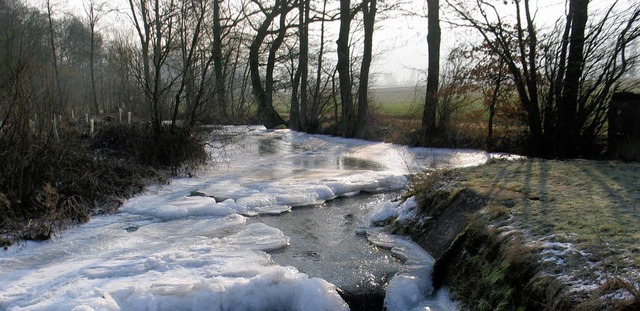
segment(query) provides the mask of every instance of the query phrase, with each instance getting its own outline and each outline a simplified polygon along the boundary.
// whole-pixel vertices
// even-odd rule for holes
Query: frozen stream
[[[0,252],[0,310],[348,310],[348,306],[336,290],[336,286],[346,291],[381,289],[386,275],[390,278],[385,303],[390,310],[408,310],[447,309],[446,297],[432,297],[428,277],[433,259],[409,241],[368,228],[368,219],[394,210],[391,201],[406,185],[408,174],[429,168],[476,165],[486,162],[492,156],[480,151],[409,148],[395,145],[299,133],[286,130],[269,131],[261,127],[228,127],[222,132],[215,130],[213,136],[234,140],[229,144],[211,143],[212,164],[200,172],[197,177],[174,179],[169,186],[156,187],[126,202],[117,215],[96,217],[86,224],[69,230],[47,242],[29,242]]]

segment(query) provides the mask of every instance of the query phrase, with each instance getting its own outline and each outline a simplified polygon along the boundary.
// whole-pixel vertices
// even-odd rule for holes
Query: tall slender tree
[[[355,116],[352,95],[352,82],[350,69],[349,36],[351,24],[351,4],[350,0],[340,0],[340,23],[339,34],[337,42],[337,54],[338,58],[337,65],[337,70],[339,77],[339,88],[342,110],[340,126],[340,135],[351,138],[354,134],[354,122]]]
[[[377,0],[363,0],[362,7],[364,30],[363,55],[360,72],[358,92],[358,110],[355,131],[362,137],[366,124],[369,110],[368,97],[369,81],[370,69],[372,61],[373,37],[374,27],[377,9]]]
[[[569,43],[565,77],[563,81],[563,88],[562,95],[558,104],[557,126],[555,142],[557,155],[564,158],[577,156],[579,152],[577,143],[580,128],[576,128],[575,120],[577,116],[580,82],[584,66],[585,29],[587,24],[588,14],[588,0],[570,0],[567,29],[570,29]]]
[[[54,118],[57,114],[62,102],[62,89],[59,68],[58,52],[55,40],[56,35],[55,31],[53,15],[53,5],[51,0],[46,0],[46,6],[48,22],[49,42],[51,51],[52,63],[54,71],[54,89],[51,108],[51,113]]]
[[[266,127],[272,128],[286,123],[274,108],[273,103],[274,81],[274,71],[277,53],[285,37],[287,29],[287,22],[286,15],[294,8],[289,5],[288,0],[277,0],[272,8],[267,8],[260,6],[260,10],[265,14],[265,18],[257,30],[257,32],[250,46],[249,57],[251,81],[252,88],[258,105],[257,114]],[[265,71],[264,85],[260,73],[260,51],[263,43],[269,33],[273,22],[279,15],[279,27],[275,32],[276,36],[270,44]]]
[[[97,49],[99,37],[97,26],[105,12],[106,4],[105,2],[99,2],[96,0],[90,0],[85,7],[85,14],[86,14],[90,31],[89,67],[90,71],[90,97],[94,113],[96,114],[100,113],[100,107],[98,101],[96,82],[96,68]]]
[[[294,79],[293,80],[289,127],[295,130],[307,130],[307,120],[308,98],[307,94],[308,80],[308,66],[309,54],[308,56],[309,40],[308,32],[309,26],[309,12],[310,0],[298,0],[298,27],[299,47],[298,64]]]
[[[436,130],[436,112],[438,104],[438,100],[437,96],[439,84],[440,64],[440,52],[441,34],[439,13],[440,9],[439,0],[427,0],[428,10],[428,33],[427,37],[428,49],[428,68],[426,94],[422,122],[422,145],[428,144],[435,134]]]
[[[226,118],[227,114],[227,105],[224,69],[222,46],[222,35],[221,12],[220,3],[223,0],[213,0],[213,42],[213,58],[215,81],[216,100],[219,113],[218,117]]]

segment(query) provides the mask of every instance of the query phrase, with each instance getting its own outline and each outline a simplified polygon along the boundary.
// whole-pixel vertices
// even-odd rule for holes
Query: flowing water
[[[28,242],[0,252],[0,310],[349,310],[346,301],[357,308],[357,295],[380,300],[374,303],[379,308],[383,302],[389,310],[447,310],[455,307],[442,292],[432,294],[429,276],[434,259],[404,238],[389,235],[371,225],[371,218],[403,207],[391,202],[406,186],[409,174],[426,169],[475,165],[487,162],[492,156],[481,151],[410,148],[389,144],[300,133],[287,130],[270,131],[260,127],[226,127],[212,130],[210,149],[213,161],[194,178],[175,178],[170,185],[153,187],[145,193],[127,201],[117,214],[96,217],[86,224],[71,229],[47,242]]]

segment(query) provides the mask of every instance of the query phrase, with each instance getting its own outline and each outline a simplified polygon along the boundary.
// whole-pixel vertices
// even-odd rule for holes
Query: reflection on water
[[[283,141],[281,139],[271,138],[267,138],[265,139],[260,139],[258,142],[258,153],[260,156],[265,155],[270,155],[278,153],[278,149],[282,147],[280,143]]]
[[[326,169],[351,170],[366,170],[379,171],[385,169],[384,165],[373,160],[349,156],[334,156],[334,161],[330,161],[329,155],[321,153],[321,150],[310,148],[301,144],[292,144],[288,143],[280,136],[271,136],[258,139],[257,144],[257,156],[281,156],[283,161],[285,157],[295,155],[292,159],[294,165],[298,165],[304,168],[309,169],[321,168]],[[243,145],[247,148],[251,148],[250,145]],[[333,162],[335,165],[328,165]]]
[[[386,193],[371,195],[361,195],[350,198],[343,198],[328,202],[320,206],[295,208],[290,213],[277,216],[262,216],[250,219],[250,222],[261,222],[273,227],[279,228],[283,233],[291,238],[289,247],[269,253],[278,264],[293,266],[312,277],[320,277],[336,285],[347,292],[378,291],[384,293],[383,286],[388,277],[398,271],[401,266],[400,262],[386,250],[381,250],[369,244],[365,236],[355,235],[355,229],[363,218],[373,207],[381,202],[395,198],[398,193]]]
[[[371,160],[346,156],[338,158],[338,162],[337,169],[352,170],[371,170],[378,171],[384,169],[383,165]]]

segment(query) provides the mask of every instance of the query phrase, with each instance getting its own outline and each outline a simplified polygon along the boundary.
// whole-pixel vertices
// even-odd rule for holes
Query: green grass
[[[613,290],[606,287],[620,281],[636,289],[640,287],[640,217],[640,163],[604,162],[579,160],[565,161],[548,161],[535,159],[515,162],[501,162],[478,167],[457,170],[455,177],[462,187],[484,188],[490,195],[495,196],[505,192],[514,192],[522,194],[522,198],[516,200],[510,210],[511,217],[505,222],[493,224],[500,232],[519,232],[525,238],[526,244],[534,248],[538,255],[544,273],[562,280],[570,292],[587,300],[622,291],[619,286]]]
[[[415,103],[410,101],[405,102],[389,103],[374,104],[374,111],[379,114],[384,116],[402,118],[410,118],[421,119],[421,107]]]
[[[522,308],[536,310],[637,310],[640,305],[640,181],[640,163],[575,160],[564,161],[528,159],[515,161],[495,160],[486,165],[417,175],[414,179],[412,192],[419,198],[421,214],[414,224],[426,223],[425,228],[414,228],[406,232],[418,232],[413,238],[421,242],[422,230],[446,230],[429,224],[429,218],[441,223],[456,221],[457,213],[465,213],[466,208],[477,209],[476,213],[460,218],[469,220],[464,229],[436,263],[435,280],[449,285],[453,295],[473,310],[514,310]],[[436,239],[447,239],[445,231],[435,231],[443,234]],[[448,212],[429,213],[434,208]],[[435,243],[422,240],[428,246]],[[450,198],[446,200],[436,200],[442,197]]]

